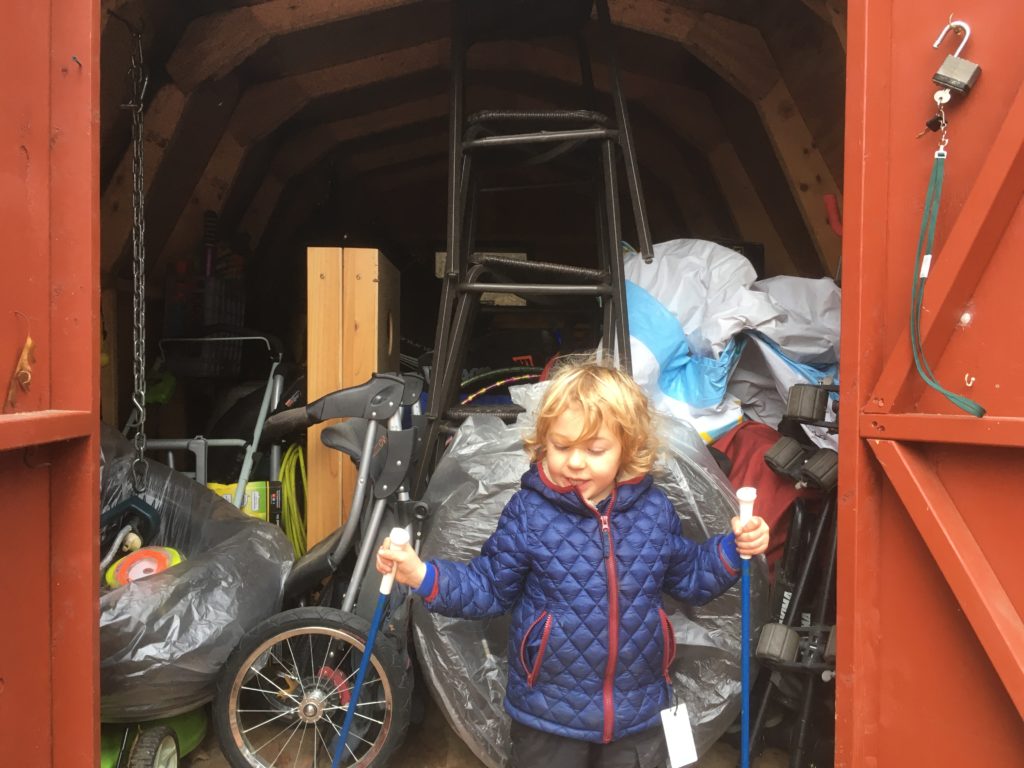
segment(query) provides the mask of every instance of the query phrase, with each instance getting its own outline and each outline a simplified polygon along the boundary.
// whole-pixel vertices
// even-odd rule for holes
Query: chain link
[[[132,483],[136,493],[145,492],[148,479],[148,465],[145,455],[146,444],[145,423],[146,416],[145,287],[145,219],[144,156],[144,99],[148,78],[144,68],[141,34],[136,33],[136,50],[131,59],[128,72],[129,103],[121,106],[131,112],[132,126],[132,264],[133,286],[133,369],[134,389],[132,400],[136,430],[134,441],[136,456],[132,464]]]

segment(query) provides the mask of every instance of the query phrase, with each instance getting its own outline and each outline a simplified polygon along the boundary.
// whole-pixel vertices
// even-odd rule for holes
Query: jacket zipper
[[[541,666],[550,634],[553,617],[549,613],[545,612],[546,618],[542,630],[540,644],[538,650],[532,669],[528,670],[527,681],[528,687],[532,688],[535,684],[540,671]],[[525,667],[525,653],[522,654]],[[526,641],[524,637],[524,651]]]
[[[614,545],[611,533],[609,519],[616,500],[616,493],[613,489],[606,512],[603,516],[598,509],[580,495],[581,500],[598,517],[602,534],[602,542],[608,578],[609,608],[609,652],[603,688],[604,720],[603,739],[605,743],[612,741],[614,734],[614,700],[613,696],[615,672],[617,665],[619,616],[617,571],[614,556]]]
[[[674,660],[676,652],[676,646],[673,627],[667,614],[663,609],[659,608],[659,619],[661,623],[663,638],[663,666],[662,671],[667,683],[671,686],[672,682],[669,669]]]

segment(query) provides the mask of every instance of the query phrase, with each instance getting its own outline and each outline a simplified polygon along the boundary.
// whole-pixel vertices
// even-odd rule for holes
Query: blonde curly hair
[[[557,367],[539,407],[533,432],[525,437],[524,447],[532,463],[543,460],[549,430],[553,422],[569,408],[578,408],[582,412],[584,427],[576,442],[581,443],[593,439],[604,425],[609,427],[619,440],[622,448],[618,478],[623,479],[644,475],[650,471],[654,463],[657,446],[648,398],[636,382],[626,373],[588,355],[569,358]]]

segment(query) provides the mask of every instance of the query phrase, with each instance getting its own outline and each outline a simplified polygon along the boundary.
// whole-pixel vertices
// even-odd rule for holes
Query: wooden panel
[[[923,113],[912,105],[928,102],[935,88],[928,80],[946,52],[907,43],[928,33],[932,40],[947,22],[948,13],[927,2],[850,3],[844,251],[841,447],[836,728],[836,766],[965,765],[1024,766],[1024,620],[1024,599],[1011,520],[1019,507],[1024,370],[1012,354],[1019,331],[1020,246],[1024,239],[1021,192],[1024,63],[1015,33],[1024,21],[1024,6],[964,0],[955,11],[974,31],[964,55],[984,58],[985,76],[953,113],[931,275],[926,289],[922,325],[932,367],[951,390],[977,396],[994,416],[949,415],[953,407],[922,387],[908,348],[908,313],[922,206],[939,137],[916,139]]]
[[[0,579],[6,590],[0,601],[0,766],[44,766],[98,765],[99,753],[97,490],[99,486],[98,448],[99,266],[99,5],[71,0],[6,4],[7,35],[0,49],[0,88],[5,98],[0,122],[0,243],[7,267],[0,285],[0,340],[3,398],[27,336],[31,335],[36,349],[30,382],[0,414],[0,527]]]
[[[374,372],[398,370],[399,276],[397,271],[376,249],[312,247],[307,250],[308,349],[307,370],[307,396],[310,401],[337,389],[362,383]],[[346,519],[355,479],[354,467],[348,458],[322,445],[319,434],[324,427],[315,427],[309,430],[307,441],[307,467],[309,483],[307,514],[307,542],[311,546],[333,531]]]

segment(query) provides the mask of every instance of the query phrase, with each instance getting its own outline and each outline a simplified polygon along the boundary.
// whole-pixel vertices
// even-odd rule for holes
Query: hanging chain
[[[942,89],[935,93],[934,98],[937,108],[937,114],[940,136],[938,151],[945,153],[948,142],[948,123],[944,107],[949,101],[951,95],[949,89]]]
[[[148,464],[145,457],[146,441],[145,427],[146,411],[145,295],[144,130],[144,98],[148,79],[143,62],[141,34],[135,32],[136,50],[131,59],[128,74],[130,101],[122,107],[131,112],[132,126],[132,216],[133,330],[133,366],[134,388],[132,399],[136,429],[134,440],[136,456],[132,464],[132,484],[137,494],[146,491],[148,476]]]

